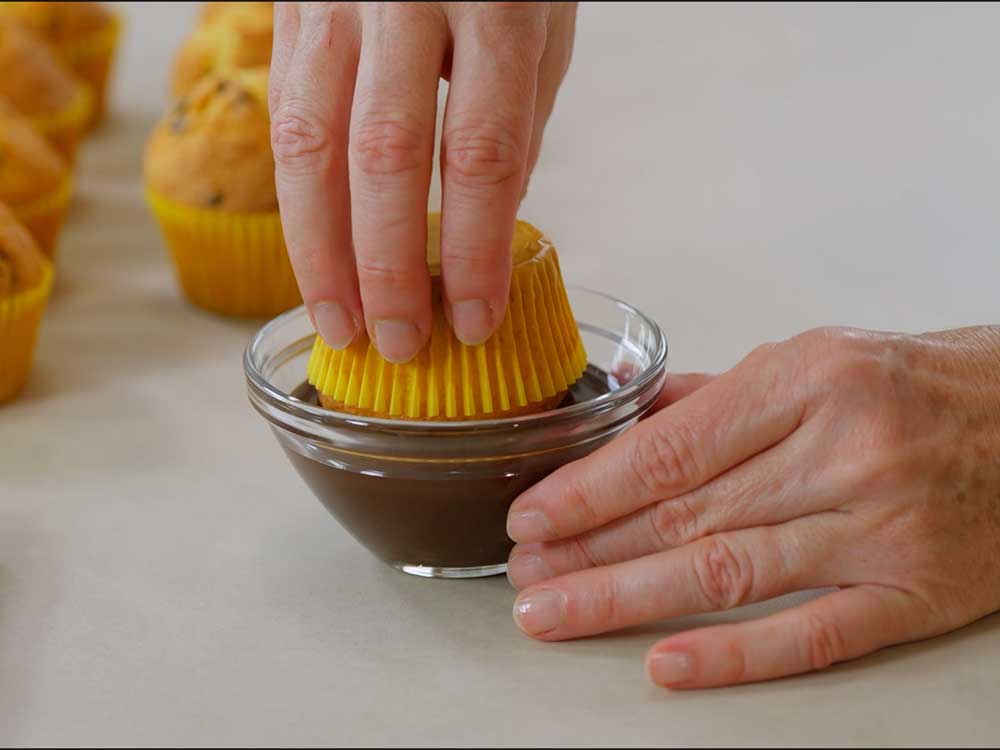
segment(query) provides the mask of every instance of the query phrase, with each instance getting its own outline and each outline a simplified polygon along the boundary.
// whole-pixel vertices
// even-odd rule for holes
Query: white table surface
[[[143,137],[163,104],[167,59],[189,23],[192,6],[131,6],[110,123],[86,146],[80,165],[80,193],[64,240],[60,282],[43,328],[33,380],[21,399],[0,411],[0,744],[738,744],[994,744],[1000,741],[1000,618],[993,617],[931,642],[900,647],[812,676],[704,693],[671,693],[650,687],[641,669],[644,651],[662,634],[714,618],[672,622],[579,642],[542,645],[520,636],[509,615],[514,593],[503,578],[473,582],[419,581],[383,567],[345,533],[302,485],[245,397],[240,357],[254,325],[205,315],[180,300],[162,244],[142,201],[138,181]],[[963,6],[592,6],[581,11],[577,50],[523,214],[554,235],[569,279],[622,296],[656,316],[670,336],[672,369],[725,369],[757,343],[829,323],[915,331],[1000,320],[1000,95],[1000,8]]]

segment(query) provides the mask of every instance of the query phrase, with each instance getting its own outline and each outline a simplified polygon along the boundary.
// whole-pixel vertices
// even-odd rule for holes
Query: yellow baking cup
[[[69,41],[55,48],[57,55],[75,74],[89,86],[93,95],[93,104],[84,128],[91,129],[99,123],[105,111],[108,80],[120,37],[122,22],[119,14],[112,13],[110,21],[102,28],[79,39]]]
[[[78,145],[90,119],[93,107],[94,97],[89,85],[80,83],[72,100],[62,109],[54,113],[30,117],[31,122],[45,137],[70,166],[74,164]]]
[[[73,179],[67,176],[57,190],[24,204],[12,207],[13,212],[29,231],[43,253],[51,260],[55,259],[58,238],[73,194]]]
[[[554,408],[583,372],[587,363],[586,353],[564,288],[556,250],[533,226],[518,221],[515,239],[513,275],[506,316],[498,332],[482,345],[467,346],[456,339],[447,321],[440,301],[439,266],[436,249],[439,225],[435,216],[429,232],[429,267],[434,277],[435,302],[432,332],[428,345],[410,363],[394,364],[384,360],[364,332],[345,350],[332,350],[317,336],[306,373],[325,407],[364,415],[417,420],[465,420],[514,416]]]
[[[53,269],[47,262],[41,282],[31,289],[16,294],[11,297],[0,298],[0,403],[9,400],[18,393],[27,381],[31,369],[38,330],[46,304],[52,289]]]
[[[286,251],[278,212],[238,213],[184,206],[147,190],[147,199],[160,225],[172,255],[177,276],[184,293],[196,305],[221,314],[251,317],[272,316],[301,304],[301,299]]]

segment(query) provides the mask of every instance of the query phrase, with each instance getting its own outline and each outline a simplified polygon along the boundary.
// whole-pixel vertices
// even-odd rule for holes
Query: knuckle
[[[479,34],[485,41],[493,46],[509,44],[514,40],[524,48],[531,49],[544,46],[547,33],[549,4],[541,2],[493,2],[477,4]]]
[[[464,279],[487,280],[496,278],[501,270],[510,269],[509,252],[498,252],[491,248],[484,248],[478,252],[473,250],[457,248],[454,243],[448,243],[443,247],[441,259],[446,275],[458,276]]]
[[[494,188],[520,176],[524,162],[523,150],[512,130],[495,123],[453,125],[445,134],[443,143],[446,178],[449,183],[468,188]]]
[[[601,524],[602,515],[587,489],[578,479],[573,479],[566,484],[562,495],[563,500],[560,504],[561,508],[572,509],[573,516],[573,528],[579,530],[595,528]]]
[[[280,167],[293,173],[312,173],[329,169],[333,160],[330,132],[323,119],[306,107],[294,103],[279,105],[271,127],[271,142],[275,161]]]
[[[354,168],[361,174],[370,177],[384,176],[389,177],[411,173],[429,164],[428,142],[421,129],[412,118],[404,116],[377,116],[371,115],[359,119],[351,133],[351,156]]]
[[[834,622],[815,613],[807,613],[804,620],[806,657],[807,662],[812,670],[821,670],[844,658],[845,650],[844,640],[839,628]]]
[[[739,553],[723,533],[705,540],[695,548],[692,560],[694,577],[708,606],[713,610],[728,610],[748,602],[754,586],[754,574],[752,561],[748,555]]]
[[[658,542],[664,550],[682,546],[700,537],[700,524],[698,516],[694,511],[688,501],[682,497],[658,502],[653,508],[650,518],[654,534],[654,540]]]
[[[360,284],[364,287],[386,289],[395,292],[402,292],[412,289],[417,278],[415,273],[410,269],[372,258],[359,259],[357,261],[357,271]]]
[[[625,609],[623,597],[623,593],[612,576],[605,575],[596,579],[593,589],[593,595],[589,603],[589,616],[593,618],[593,623],[597,625],[602,629],[614,629],[622,622]]]
[[[655,496],[673,489],[687,486],[690,477],[696,473],[691,440],[682,428],[675,424],[663,422],[650,422],[651,428],[643,438],[636,441],[632,457],[632,470],[637,479],[649,495]]]

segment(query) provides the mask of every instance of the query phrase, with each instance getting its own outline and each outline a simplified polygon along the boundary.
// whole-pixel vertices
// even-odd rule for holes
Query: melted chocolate
[[[598,447],[593,443],[550,452],[477,465],[478,477],[446,474],[454,465],[423,470],[427,478],[384,476],[400,464],[374,458],[369,473],[335,468],[286,449],[294,466],[322,503],[361,543],[390,564],[453,568],[489,566],[505,563],[513,544],[506,534],[506,516],[510,505],[519,494],[564,464],[588,454]],[[615,387],[606,374],[592,365],[567,395],[560,408],[598,397]],[[293,397],[317,405],[316,392],[307,382],[293,391]],[[484,476],[480,467],[489,466],[489,473]]]

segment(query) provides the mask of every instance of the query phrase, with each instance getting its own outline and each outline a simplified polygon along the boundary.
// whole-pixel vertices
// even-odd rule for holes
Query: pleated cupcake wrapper
[[[94,100],[87,122],[88,129],[98,123],[102,117],[105,109],[107,82],[120,37],[122,21],[118,14],[113,14],[110,22],[103,28],[80,39],[73,40],[57,47],[58,57],[82,80],[90,87]]]
[[[513,416],[553,408],[586,368],[586,353],[567,298],[554,248],[545,247],[534,259],[514,268],[508,311],[500,330],[484,344],[469,347],[456,340],[439,304],[435,307],[431,340],[415,359],[403,365],[386,362],[364,333],[346,350],[332,350],[317,336],[308,366],[308,378],[327,407],[360,414],[415,420],[464,420]]]
[[[51,292],[54,274],[51,264],[46,264],[42,281],[33,288],[0,300],[0,403],[10,399],[19,392],[26,382],[31,369],[38,330],[47,301]]]
[[[277,212],[237,213],[184,206],[147,190],[147,199],[159,223],[171,253],[179,282],[186,296],[196,305],[220,314],[250,317],[273,316],[298,305],[302,302],[289,261]]]
[[[30,232],[45,255],[51,260],[55,259],[58,238],[73,195],[73,179],[67,176],[59,188],[28,203],[22,204],[13,208],[14,213]]]
[[[89,85],[81,82],[78,86],[73,100],[62,109],[54,113],[39,115],[31,118],[31,122],[47,139],[54,148],[67,162],[72,167],[75,162],[77,147],[90,119],[94,104],[94,96]]]

